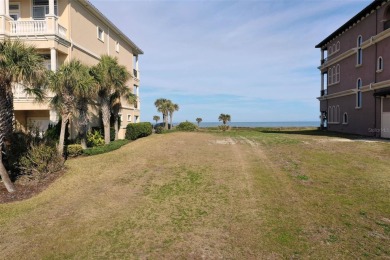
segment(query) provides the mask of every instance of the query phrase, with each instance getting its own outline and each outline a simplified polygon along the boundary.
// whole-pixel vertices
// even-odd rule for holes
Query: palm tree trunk
[[[165,114],[164,115],[165,129],[168,130],[168,116],[169,115]]]
[[[105,144],[109,144],[110,142],[110,101],[109,97],[103,97],[101,103],[102,118],[104,129],[104,134]]]
[[[0,148],[0,175],[3,182],[8,192],[13,193],[11,192],[15,192],[15,188],[12,182],[9,177],[7,170],[6,170],[2,161],[2,151]]]
[[[78,107],[79,107],[79,116],[78,120],[79,134],[82,148],[85,149],[87,149],[87,130],[89,121],[88,116],[88,104],[86,100],[81,100]]]
[[[0,86],[0,175],[5,186],[8,192],[14,192],[15,190],[14,186],[10,179],[7,171],[4,166],[2,159],[2,151],[4,140],[9,138],[13,131],[13,96],[11,86],[9,82],[9,84],[5,83],[6,84]]]
[[[60,155],[63,155],[64,151],[64,147],[65,137],[66,127],[69,120],[69,115],[67,113],[63,113],[62,115],[61,113],[61,118],[62,118],[60,134],[59,140],[58,151]]]
[[[119,136],[119,117],[116,113],[114,123],[115,136],[115,140],[118,140],[119,139],[118,134]]]
[[[170,129],[174,128],[173,127],[173,113],[170,113]]]

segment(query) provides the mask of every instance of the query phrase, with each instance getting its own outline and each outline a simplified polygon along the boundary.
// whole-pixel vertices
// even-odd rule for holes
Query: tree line
[[[82,147],[86,148],[86,137],[89,121],[88,110],[91,105],[99,105],[104,129],[104,139],[106,144],[110,143],[110,121],[113,116],[115,124],[115,139],[118,139],[119,112],[121,107],[121,97],[131,104],[135,103],[137,98],[126,84],[129,79],[133,77],[127,70],[125,66],[119,64],[117,58],[106,55],[101,56],[99,62],[94,66],[88,66],[75,59],[64,63],[56,72],[47,70],[44,66],[42,57],[37,52],[35,48],[18,41],[2,41],[0,45],[0,175],[8,191],[13,192],[14,187],[3,164],[3,152],[14,130],[14,110],[12,86],[20,82],[25,88],[25,92],[41,102],[47,101],[47,90],[55,95],[50,101],[50,106],[56,110],[61,118],[61,129],[57,147],[58,153],[62,155],[64,150],[65,132],[69,120],[76,115],[78,129]]]

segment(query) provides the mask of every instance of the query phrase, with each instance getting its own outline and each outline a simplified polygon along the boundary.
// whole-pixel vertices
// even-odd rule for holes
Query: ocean
[[[294,121],[292,122],[231,122],[227,123],[232,127],[282,127],[319,127],[321,122],[317,121]],[[223,124],[221,123],[223,122],[201,122],[199,126],[202,128],[203,127],[207,128],[208,127],[216,127]],[[197,124],[196,121],[195,124]],[[173,124],[176,125],[178,124]]]

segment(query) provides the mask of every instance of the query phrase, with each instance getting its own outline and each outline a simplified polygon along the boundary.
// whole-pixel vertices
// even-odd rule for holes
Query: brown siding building
[[[390,0],[375,0],[360,12],[317,45],[316,48],[320,48],[321,52],[321,88],[320,97],[321,125],[331,131],[379,137],[390,138]]]

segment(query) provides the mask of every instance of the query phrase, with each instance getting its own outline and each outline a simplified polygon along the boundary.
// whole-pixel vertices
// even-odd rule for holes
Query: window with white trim
[[[331,72],[333,72],[332,68],[329,68],[328,71],[328,85],[332,85],[333,83],[332,79],[333,81],[333,73]]]
[[[336,44],[336,51],[340,51],[340,42],[339,40]]]
[[[97,29],[97,38],[103,42],[104,42],[104,30],[98,26]]]
[[[340,108],[338,104],[335,109],[335,122],[338,123],[340,122]]]
[[[383,69],[383,59],[380,55],[380,57],[378,57],[377,64],[377,72],[381,72]]]
[[[49,15],[49,0],[33,0],[32,2],[33,6],[32,7],[33,19],[38,20],[43,20],[48,13]],[[54,0],[54,14],[57,15],[58,15],[58,7],[57,0]]]
[[[357,80],[356,89],[357,87],[356,98],[356,108],[361,108],[362,106],[362,94],[361,90],[362,86],[362,80],[360,78]]]
[[[343,124],[348,124],[348,114],[345,112],[343,116]]]
[[[338,63],[336,66],[336,83],[339,83],[340,81],[340,66]]]
[[[359,35],[357,39],[357,65],[361,65],[362,63],[362,50],[361,46],[363,41],[363,39],[361,35]]]
[[[330,57],[331,54],[332,56],[333,50],[332,46],[329,46],[328,52]]]

